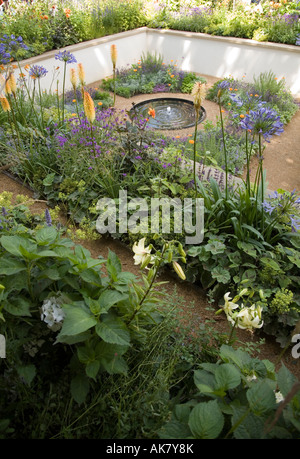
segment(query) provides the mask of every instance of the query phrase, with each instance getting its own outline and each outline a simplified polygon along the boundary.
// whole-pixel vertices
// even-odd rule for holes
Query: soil
[[[295,190],[300,191],[300,110],[293,118],[281,136],[272,140],[266,147],[264,155],[264,163],[269,183],[269,189],[275,190],[281,188],[290,191]],[[189,326],[195,330],[207,320],[213,320],[215,329],[223,333],[229,333],[228,323],[224,314],[216,316],[214,307],[208,302],[205,291],[197,286],[181,280],[168,272],[163,272],[158,281],[168,281],[162,286],[168,293],[173,294],[176,288],[176,297],[184,308],[186,313],[184,314]],[[259,346],[260,352],[256,355],[261,359],[266,359],[276,364],[276,370],[280,368],[282,362],[300,381],[300,359],[293,359],[289,348],[282,357],[282,350],[274,338],[261,334],[251,334],[247,331],[237,330],[236,337],[243,343],[257,343],[261,338],[265,338],[265,343]],[[129,271],[138,276],[140,272],[138,266],[134,265],[133,252],[121,242],[110,237],[102,237],[95,241],[79,241],[83,246],[90,250],[92,256],[97,257],[101,255],[106,257],[109,249],[114,251],[120,259],[124,271]],[[29,189],[6,174],[0,171],[0,192],[9,191],[15,195],[24,194],[33,198],[33,192]],[[130,99],[116,98],[116,108],[122,110],[129,110],[133,102],[137,103],[142,100],[151,99],[154,95],[142,95]],[[218,106],[212,102],[204,100],[203,105],[206,110],[208,119],[214,122],[219,112]],[[36,201],[31,208],[33,212],[41,213],[46,207],[48,203]],[[194,133],[194,128],[179,131],[168,131],[168,135],[177,135],[184,136]],[[204,75],[210,85],[218,79],[210,76]],[[184,97],[191,100],[191,96],[185,95]],[[157,96],[164,97],[164,93]],[[97,86],[99,81],[92,85]],[[254,158],[253,165],[254,170],[255,164]]]

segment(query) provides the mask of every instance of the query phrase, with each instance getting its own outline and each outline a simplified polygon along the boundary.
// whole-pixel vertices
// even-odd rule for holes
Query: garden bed
[[[281,407],[289,412],[288,395],[300,385],[284,366],[280,368],[278,378],[271,362],[278,364],[282,357],[294,374],[300,369],[294,347],[290,355],[291,333],[298,333],[299,321],[299,196],[285,187],[269,197],[262,163],[275,134],[283,134],[283,126],[293,122],[297,107],[281,81],[271,73],[263,75],[250,86],[231,77],[217,82],[209,81],[211,88],[205,100],[203,81],[176,68],[177,63],[164,64],[161,57],[145,55],[126,72],[125,85],[116,78],[117,47],[110,46],[114,80],[99,81],[96,88],[87,88],[82,63],[70,72],[72,91],[66,91],[65,80],[67,64],[76,64],[75,56],[67,51],[57,53],[54,58],[64,63],[63,94],[43,94],[39,83],[48,72],[43,66],[34,65],[27,69],[31,90],[22,78],[19,88],[10,74],[5,88],[8,97],[1,97],[2,119],[8,129],[1,132],[2,143],[1,158],[14,174],[32,186],[40,211],[47,202],[45,213],[29,214],[24,198],[15,196],[20,185],[1,174],[5,191],[12,186],[14,203],[8,194],[2,193],[1,226],[1,298],[3,305],[1,331],[10,330],[13,337],[8,342],[8,356],[15,361],[14,369],[7,368],[5,376],[13,389],[9,396],[18,398],[24,381],[41,399],[48,390],[48,373],[57,398],[57,389],[62,383],[71,403],[76,402],[76,409],[61,426],[60,415],[47,427],[36,425],[30,435],[47,435],[72,437],[72,425],[80,420],[82,404],[88,403],[103,419],[101,435],[109,435],[113,428],[116,436],[140,435],[141,427],[127,417],[132,409],[131,401],[122,411],[122,422],[115,422],[121,400],[133,400],[139,396],[135,379],[143,390],[133,418],[144,413],[153,394],[159,415],[142,426],[151,437],[159,424],[159,435],[174,435],[180,421],[186,423],[183,437],[215,438],[221,435],[243,438],[244,432],[237,426],[244,420],[243,409],[252,410],[244,425],[256,420],[250,436],[285,436],[298,435],[299,425],[292,419],[281,419],[283,429],[269,433],[267,412],[274,415],[283,392],[287,398]],[[126,214],[126,231],[120,214],[109,231],[114,239],[105,236],[98,240],[103,228],[99,222],[103,197],[109,210],[107,216],[109,221],[124,189],[131,198],[141,198],[146,205],[154,198],[202,200],[204,216],[203,241],[187,242],[183,230],[175,231],[175,214],[171,218],[174,231],[127,226],[133,207]],[[150,83],[152,90],[163,87],[173,93],[188,85],[197,115],[203,102],[210,119],[192,131],[154,132],[147,128],[148,118],[128,120],[129,105],[137,102],[138,92],[147,92]],[[203,401],[193,389],[182,399],[186,404],[175,409],[171,422],[166,422],[179,386],[191,387],[191,373],[196,367],[194,384],[209,401]],[[235,413],[224,406],[224,395],[234,405],[230,389],[237,389],[239,400],[248,400],[234,425]],[[198,411],[213,419],[212,430],[208,435],[197,422]],[[235,188],[231,186],[231,176],[245,167],[245,181]],[[262,355],[256,353],[259,338],[267,333],[277,339],[281,348],[268,336]],[[134,89],[135,96],[126,100],[115,96],[123,90]],[[18,406],[33,421],[28,397],[25,408]],[[146,364],[154,349],[158,365]],[[164,383],[151,388],[153,371],[157,381],[166,378]],[[153,68],[162,81],[147,79]],[[256,175],[251,182],[253,159],[257,155]],[[109,424],[104,417],[107,406],[111,407]],[[157,284],[156,280],[170,280],[168,287]],[[249,357],[242,349],[252,350],[257,358]],[[234,424],[228,432],[225,414]],[[189,403],[190,396],[196,398],[195,410]],[[167,288],[168,297],[162,301],[160,294]],[[155,110],[149,106],[148,115],[155,118]],[[6,405],[7,418],[12,417],[11,408]],[[158,217],[164,222],[166,214],[161,210]],[[265,354],[272,357],[267,361],[258,359]],[[149,389],[144,390],[144,380],[150,381]],[[294,167],[298,159],[288,156]],[[1,429],[10,426],[4,418]],[[185,282],[174,281],[175,274]],[[208,165],[210,174],[202,175]],[[46,356],[41,364],[40,351]],[[214,124],[212,114],[220,118]],[[74,247],[74,239],[83,243]],[[252,334],[257,327],[262,333]],[[83,435],[82,424],[77,433]]]

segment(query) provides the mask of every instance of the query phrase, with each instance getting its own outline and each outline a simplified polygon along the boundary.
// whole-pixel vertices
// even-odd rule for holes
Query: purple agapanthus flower
[[[62,51],[64,52],[60,51],[59,52],[59,53],[55,55],[55,59],[67,63],[65,64],[77,63],[75,56],[66,50]]]
[[[280,117],[276,111],[260,102],[255,110],[250,110],[240,122],[241,128],[252,132],[253,134],[262,135],[264,139],[268,141],[269,138],[273,135],[278,135],[283,132],[283,124],[280,120]]]
[[[224,80],[219,83],[218,84],[218,88],[221,89],[228,89],[230,87],[230,83],[229,81],[225,79],[226,80]]]
[[[29,70],[29,75],[33,78],[39,79],[40,78],[45,77],[48,72],[45,67],[37,65],[33,65]]]
[[[300,219],[296,217],[294,216],[296,215],[290,215],[290,221],[292,232],[296,232],[300,230]]]

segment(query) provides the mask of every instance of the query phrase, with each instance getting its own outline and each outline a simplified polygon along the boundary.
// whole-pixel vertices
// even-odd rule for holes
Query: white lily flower
[[[229,300],[233,299],[229,296],[231,292],[227,292],[224,296],[225,303],[223,307],[223,309],[226,314],[229,321],[231,322],[232,321],[228,318],[230,317],[231,319],[232,311],[235,309],[239,307],[239,305]]]
[[[263,325],[263,321],[260,319],[262,318],[261,313],[261,307],[254,304],[249,308],[245,308],[243,307],[236,317],[237,317],[237,326],[242,329],[247,329],[251,330],[254,328],[261,328]]]
[[[135,259],[134,264],[137,265],[142,264],[149,255],[151,253],[151,249],[150,246],[149,246],[145,248],[145,239],[147,238],[143,238],[137,243],[135,242],[132,249],[135,254],[133,258]]]

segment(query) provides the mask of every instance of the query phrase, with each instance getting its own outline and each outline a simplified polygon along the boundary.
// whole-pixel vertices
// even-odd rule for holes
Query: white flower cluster
[[[63,310],[61,306],[62,300],[61,298],[53,296],[44,300],[43,304],[41,308],[41,320],[45,322],[49,328],[53,331],[58,331],[62,327],[62,323],[64,319],[65,315]]]

